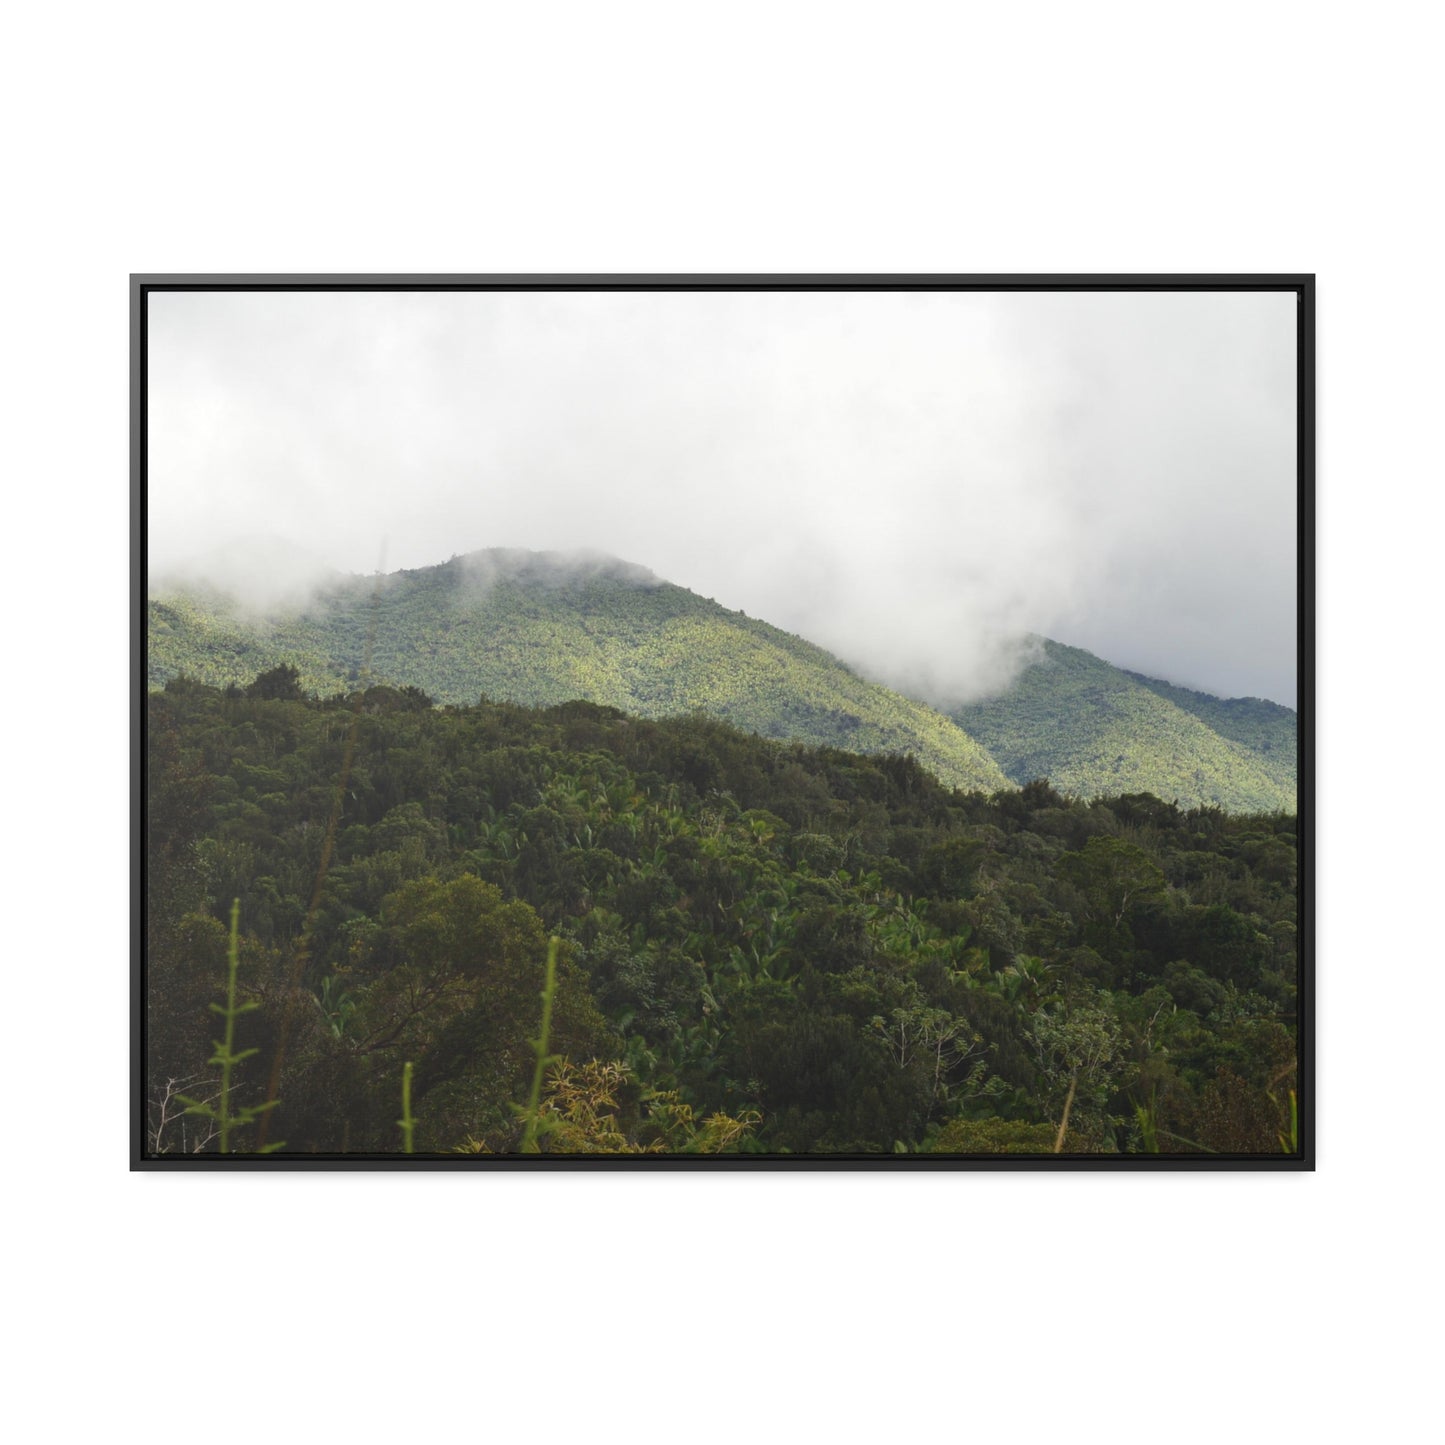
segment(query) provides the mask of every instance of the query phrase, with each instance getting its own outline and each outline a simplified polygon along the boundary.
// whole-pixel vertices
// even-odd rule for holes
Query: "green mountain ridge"
[[[1298,779],[1297,766],[1298,730],[1296,712],[1280,704],[1256,697],[1222,698],[1125,671],[1127,677],[1197,717],[1222,737],[1243,746],[1256,756],[1274,779],[1292,795],[1296,792]]]
[[[649,719],[701,712],[762,736],[871,754],[911,753],[947,785],[990,792],[1047,777],[1057,790],[1083,798],[1145,792],[1189,806],[1218,806],[1233,812],[1295,812],[1297,715],[1261,699],[1221,699],[1125,671],[1083,650],[1039,638],[1040,656],[1003,695],[943,712],[872,682],[812,643],[658,578],[645,568],[597,554],[559,554],[493,549],[378,578],[336,575],[317,586],[306,602],[249,611],[229,593],[187,579],[154,585],[149,604],[148,679],[154,689],[180,674],[214,686],[241,685],[284,663],[297,667],[302,688],[323,695],[350,690],[363,677],[369,651],[372,680],[419,688],[441,703],[464,705],[484,697],[541,708],[580,698]]]
[[[303,608],[248,614],[222,592],[157,586],[149,602],[149,683],[154,688],[181,674],[212,685],[244,684],[284,662],[298,667],[302,688],[324,694],[346,689],[362,677],[371,632],[371,675],[396,686],[416,686],[441,703],[468,704],[483,696],[537,707],[581,698],[650,719],[700,711],[765,737],[837,747],[864,754],[911,753],[948,785],[987,792],[1010,786],[1005,774],[979,744],[942,713],[866,680],[811,643],[611,558],[489,550],[376,580],[353,576],[320,588]]]
[[[956,708],[949,715],[985,746],[1014,783],[1047,777],[1058,790],[1083,796],[1144,791],[1188,806],[1213,805],[1240,812],[1296,811],[1296,715],[1289,709],[1258,699],[1222,700],[1122,670],[1083,650],[1041,638],[1042,653],[1002,696]]]

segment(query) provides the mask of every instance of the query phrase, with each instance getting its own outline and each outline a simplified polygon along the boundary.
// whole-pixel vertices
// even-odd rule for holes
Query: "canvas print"
[[[1015,283],[915,278],[196,281],[136,279],[141,771],[135,1165],[494,1167],[521,1164],[1202,1167],[1308,1165],[1307,741],[1308,277]]]

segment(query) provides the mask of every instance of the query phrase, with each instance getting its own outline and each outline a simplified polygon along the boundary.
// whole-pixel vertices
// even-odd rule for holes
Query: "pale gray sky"
[[[822,644],[876,678],[945,703],[995,688],[1016,664],[1018,635],[1032,630],[1093,651],[1120,665],[1219,694],[1296,701],[1295,296],[1291,293],[186,293],[149,296],[149,544],[153,575],[247,536],[276,536],[345,571],[422,567],[483,547],[604,550]]]

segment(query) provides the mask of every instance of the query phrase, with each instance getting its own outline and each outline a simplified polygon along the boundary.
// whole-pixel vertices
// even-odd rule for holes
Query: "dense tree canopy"
[[[722,1148],[775,1152],[1278,1151],[1296,1081],[1296,826],[1293,816],[1184,808],[1144,792],[1082,802],[1042,781],[992,793],[951,791],[909,756],[870,756],[768,740],[699,716],[648,721],[598,704],[433,706],[418,690],[376,686],[352,697],[298,698],[279,667],[229,692],[177,678],[150,699],[147,1061],[155,1148],[192,1147],[165,1104],[169,1091],[206,1087],[212,1002],[222,994],[230,900],[241,899],[240,991],[258,1006],[238,1022],[238,1045],[261,1050],[241,1073],[242,1102],[260,1103],[279,1049],[275,1130],[291,1151],[397,1151],[402,1065],[413,1062],[416,1148],[514,1150],[534,1057],[547,935],[562,938],[550,1049],[544,1147],[617,1152]]]
[[[1065,790],[1080,794],[1143,792],[1241,811],[1295,809],[1297,782],[1296,716],[1291,710],[1260,699],[1219,699],[1122,670],[1083,650],[1039,638],[1039,655],[1002,695],[954,709],[952,717],[987,748],[1010,779],[1021,784],[1043,776]]]

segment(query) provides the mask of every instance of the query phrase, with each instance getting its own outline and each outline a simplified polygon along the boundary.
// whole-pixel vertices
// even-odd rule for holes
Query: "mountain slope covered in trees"
[[[948,785],[993,790],[1009,782],[985,750],[942,713],[860,677],[821,648],[617,560],[491,550],[379,580],[350,577],[320,588],[304,607],[257,617],[218,592],[155,588],[149,604],[149,680],[155,687],[180,674],[214,685],[241,684],[284,662],[298,667],[302,689],[323,694],[347,690],[361,677],[372,629],[372,676],[394,685],[418,687],[439,703],[464,704],[486,697],[539,707],[581,698],[649,718],[700,711],[765,737],[844,747],[863,753],[911,753]]]
[[[1298,787],[1298,718],[1294,710],[1261,698],[1249,697],[1223,699],[1127,671],[1127,677],[1198,718],[1220,736],[1244,747],[1252,753],[1270,776],[1293,799]]]
[[[865,754],[911,753],[948,785],[989,791],[1042,778],[1083,799],[1123,791],[1147,791],[1187,806],[1220,806],[1234,811],[1295,810],[1295,713],[1259,699],[1222,700],[1123,671],[1084,651],[1040,639],[1040,656],[1004,695],[956,709],[950,717],[867,680],[815,645],[612,558],[493,550],[377,579],[332,574],[306,600],[261,613],[193,580],[154,587],[149,604],[149,680],[153,689],[180,675],[218,686],[243,686],[282,663],[297,667],[302,689],[323,695],[350,690],[362,679],[370,643],[371,679],[417,688],[444,705],[473,703],[483,696],[536,707],[583,699],[649,718],[701,712],[765,737],[838,747]]]
[[[1041,652],[1004,695],[954,709],[952,717],[986,747],[1015,784],[1046,777],[1059,790],[1087,797],[1113,792],[1147,792],[1191,806],[1219,806],[1235,811],[1296,810],[1295,713],[1259,699],[1221,700],[1124,671],[1081,649],[1041,639]]]

